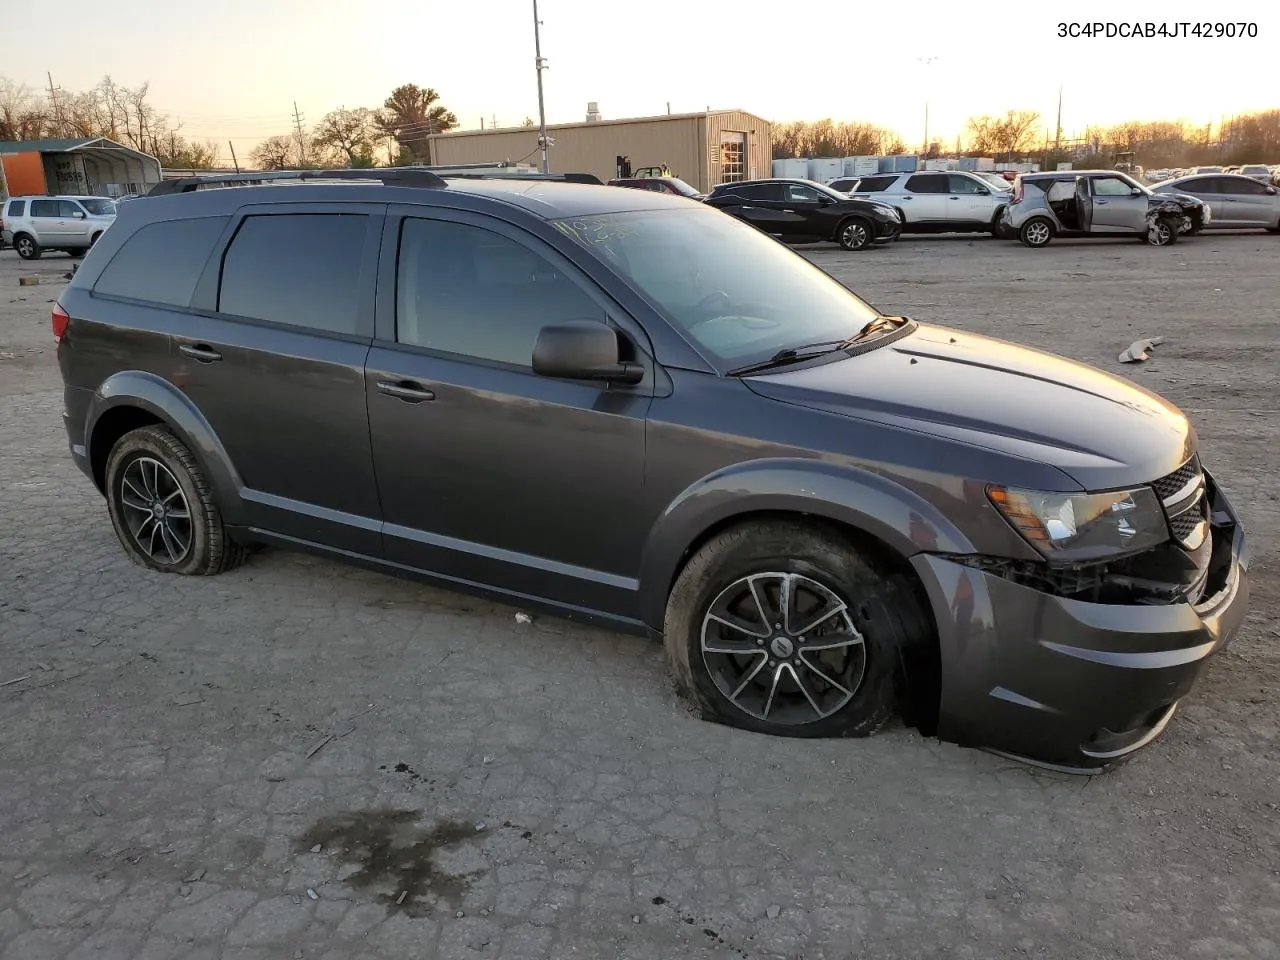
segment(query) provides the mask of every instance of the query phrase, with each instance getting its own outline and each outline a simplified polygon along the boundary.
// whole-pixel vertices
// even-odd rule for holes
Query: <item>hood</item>
[[[751,390],[771,399],[946,438],[1057,467],[1087,490],[1099,490],[1149,482],[1173,471],[1190,457],[1196,447],[1195,432],[1181,411],[1162,398],[1130,382],[1049,353],[943,327],[921,326],[913,333],[886,346],[843,360],[744,379]]]

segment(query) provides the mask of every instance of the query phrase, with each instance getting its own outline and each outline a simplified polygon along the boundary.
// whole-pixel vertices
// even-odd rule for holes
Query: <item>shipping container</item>
[[[844,158],[842,176],[847,177],[860,177],[873,175],[879,172],[879,156],[856,156]]]
[[[908,155],[895,155],[878,158],[879,163],[877,173],[904,173],[917,171],[919,164],[919,159],[915,154]]]
[[[995,170],[995,163],[993,159],[994,158],[978,157],[976,170],[989,172]]]
[[[978,170],[978,158],[972,157],[962,157],[957,160],[957,169],[961,171],[972,172]]]
[[[808,178],[808,159],[785,158],[772,160],[772,176],[776,178]]]
[[[814,158],[808,160],[807,178],[818,183],[825,183],[830,180],[839,178],[844,175],[844,167],[843,160],[839,158]]]

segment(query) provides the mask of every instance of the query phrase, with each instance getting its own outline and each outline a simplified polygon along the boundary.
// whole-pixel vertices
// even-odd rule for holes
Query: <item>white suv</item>
[[[1010,201],[1012,193],[994,182],[976,174],[960,171],[921,171],[910,173],[872,175],[862,178],[851,193],[852,197],[872,199],[889,205],[899,210],[903,220],[903,232],[989,232],[997,236],[997,225],[1004,208]]]
[[[78,196],[27,196],[7,199],[0,217],[0,236],[5,246],[12,246],[24,260],[38,259],[45,250],[64,250],[74,257],[83,255],[115,220],[116,204],[111,198]]]

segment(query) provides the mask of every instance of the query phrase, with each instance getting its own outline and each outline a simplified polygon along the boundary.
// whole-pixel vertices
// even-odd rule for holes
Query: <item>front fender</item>
[[[975,552],[970,540],[937,509],[914,492],[886,478],[850,467],[817,460],[779,458],[739,463],[701,478],[678,495],[657,519],[643,551],[640,572],[641,617],[648,626],[661,630],[669,590],[689,550],[707,531],[734,518],[765,512],[806,514],[845,524],[877,538],[906,559],[922,551],[963,554]]]
[[[187,445],[199,462],[227,521],[233,523],[243,484],[212,427],[191,400],[178,387],[153,373],[131,370],[118,372],[107,379],[94,394],[87,410],[84,435],[87,454],[91,463],[107,451],[95,450],[97,427],[113,410],[126,407],[144,410],[161,420]]]

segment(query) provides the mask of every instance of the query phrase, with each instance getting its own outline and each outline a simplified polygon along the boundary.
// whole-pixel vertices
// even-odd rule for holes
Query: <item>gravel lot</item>
[[[1234,645],[1216,660],[1163,739],[1113,774],[1090,779],[1047,774],[895,728],[865,742],[771,740],[699,722],[675,700],[656,644],[542,618],[517,624],[514,610],[318,560],[269,551],[225,577],[195,580],[150,575],[124,558],[99,497],[70,461],[60,420],[60,387],[47,314],[71,261],[53,255],[34,265],[0,254],[0,959],[249,960],[253,958],[660,958],[925,960],[929,958],[1280,958],[1280,679],[1277,542],[1280,532],[1279,236],[1241,234],[1193,238],[1161,250],[1130,242],[1056,243],[1040,252],[985,238],[914,239],[860,254],[815,248],[812,258],[882,308],[1037,345],[1132,376],[1182,404],[1199,426],[1205,456],[1247,521],[1255,556],[1253,613]],[[1135,338],[1167,337],[1146,365],[1121,368],[1115,356]],[[45,273],[42,286],[18,287],[19,273]]]

